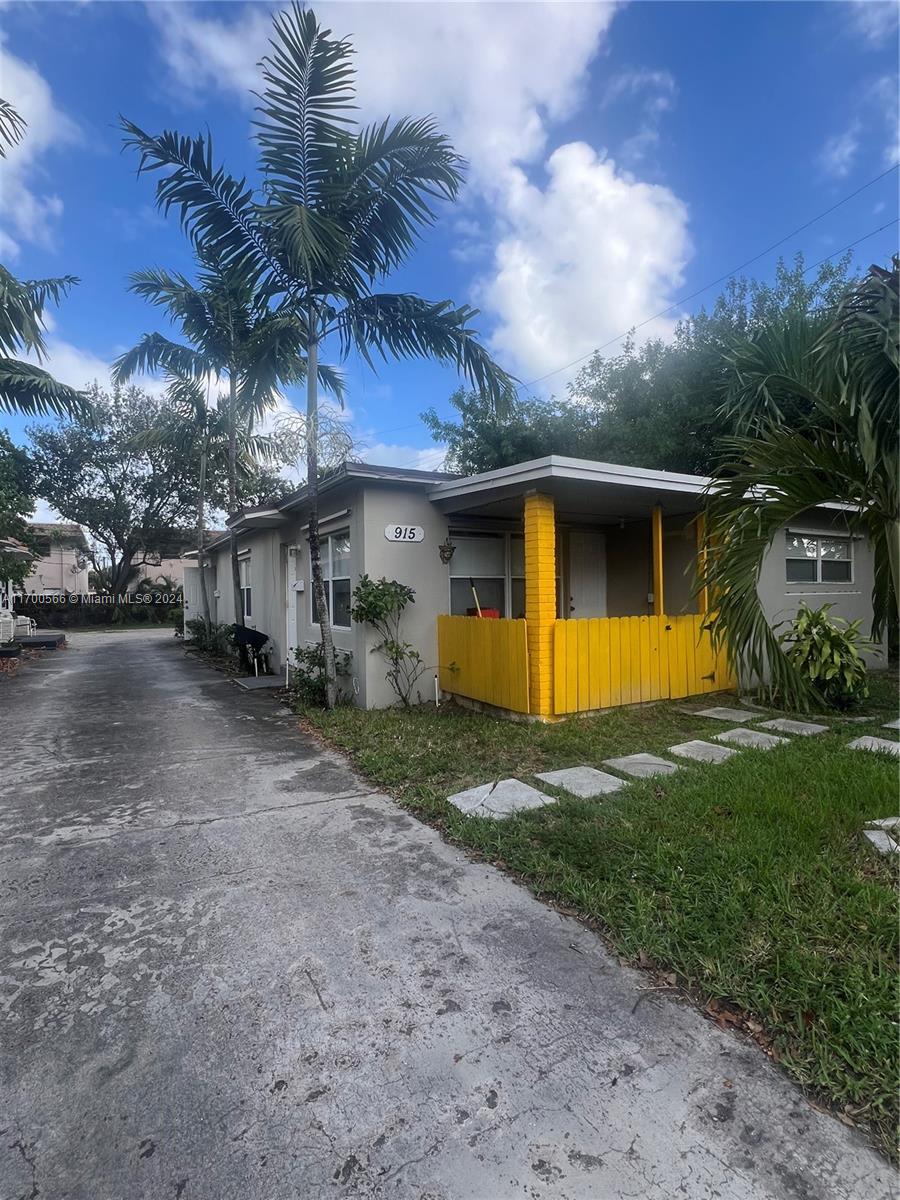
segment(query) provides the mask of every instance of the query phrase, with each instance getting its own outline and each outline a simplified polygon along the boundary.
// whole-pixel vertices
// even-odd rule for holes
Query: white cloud
[[[50,86],[35,67],[11,54],[0,36],[0,76],[4,98],[12,104],[28,124],[19,144],[10,147],[0,169],[2,180],[2,213],[6,229],[0,232],[0,249],[6,258],[14,259],[19,254],[19,242],[26,241],[45,247],[52,247],[56,225],[63,210],[63,202],[53,190],[52,176],[42,167],[41,158],[50,148],[76,142],[79,136],[76,124],[55,106]]]
[[[848,129],[829,138],[826,142],[819,156],[819,164],[825,172],[835,178],[843,178],[847,176],[854,165],[860,145],[860,127],[858,122],[854,122]]]
[[[46,339],[46,356],[40,360],[32,353],[24,356],[25,360],[38,364],[60,382],[78,389],[89,387],[96,381],[103,387],[108,387],[112,362],[123,347],[106,358],[91,351],[85,350],[51,333]],[[165,382],[161,379],[141,375],[130,382],[153,395],[161,395],[165,390]]]
[[[876,47],[896,37],[900,12],[895,0],[849,0],[845,7],[851,26],[866,42]]]
[[[486,310],[482,333],[492,320],[497,328],[492,345],[513,370],[534,373],[555,368],[671,303],[689,252],[686,208],[670,190],[641,182],[604,154],[578,143],[553,148],[552,126],[574,115],[583,101],[590,65],[599,53],[617,7],[615,3],[421,3],[402,6],[403,38],[382,3],[317,5],[319,17],[354,42],[362,120],[391,115],[432,113],[470,163],[469,184],[457,215],[458,259],[493,261],[493,275],[477,282],[478,300]],[[260,87],[255,62],[264,51],[270,25],[267,11],[246,6],[219,20],[193,5],[151,5],[170,75],[186,91],[227,90],[251,107],[250,89]],[[672,102],[677,87],[668,72],[637,69],[614,76],[608,88],[609,102],[627,95],[640,97],[638,129],[622,150],[626,163],[637,164],[656,139],[656,123]]]
[[[549,182],[544,190],[529,183],[521,172],[508,208],[510,229],[497,246],[495,276],[482,282],[483,301],[502,316],[493,340],[497,351],[516,360],[530,377],[550,372],[666,307],[690,254],[686,207],[668,188],[636,181],[584,143],[571,143],[556,150],[547,163]],[[668,334],[675,317],[648,326],[642,336]]]
[[[363,461],[383,466],[395,466],[411,469],[435,471],[442,469],[447,450],[445,446],[434,446],[427,448],[418,448],[409,446],[379,442],[363,448],[359,456]]]
[[[883,116],[886,128],[887,140],[882,156],[884,165],[887,169],[900,162],[900,96],[897,91],[900,81],[896,75],[887,75],[876,80],[870,91],[870,99]]]

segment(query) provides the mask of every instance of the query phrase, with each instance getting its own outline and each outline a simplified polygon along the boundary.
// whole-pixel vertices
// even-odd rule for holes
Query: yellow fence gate
[[[554,625],[554,713],[558,715],[663,699],[674,699],[727,689],[735,685],[724,651],[714,652],[709,633],[703,629],[705,616],[692,614],[674,617],[650,616],[557,620]]]
[[[529,713],[529,670],[526,620],[520,619],[480,619],[471,617],[442,615],[438,617],[439,686],[444,691],[463,696],[515,712]]]

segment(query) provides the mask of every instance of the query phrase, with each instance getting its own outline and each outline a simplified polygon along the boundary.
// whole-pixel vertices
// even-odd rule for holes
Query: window
[[[350,556],[351,551],[349,532],[343,532],[320,538],[321,559],[327,607],[334,627],[349,628],[351,603]],[[312,579],[310,585],[312,622],[318,624],[319,618]]]
[[[496,611],[502,617],[506,615],[506,565],[505,540],[503,534],[461,535],[451,533],[456,549],[450,564],[450,615],[477,615],[478,608]],[[473,584],[478,598],[478,606],[473,595]]]
[[[847,537],[837,537],[786,532],[786,582],[791,583],[847,583],[852,581],[851,539]]]
[[[239,560],[239,570],[240,588],[242,599],[245,620],[252,616],[251,560],[249,556]]]

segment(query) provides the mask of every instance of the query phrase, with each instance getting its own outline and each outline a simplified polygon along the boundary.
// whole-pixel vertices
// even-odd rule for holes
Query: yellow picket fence
[[[557,620],[554,625],[554,711],[557,715],[669,698],[673,699],[722,690],[735,686],[724,652],[714,653],[709,634],[701,629],[705,618],[699,614],[670,617],[664,615],[566,620]]]
[[[481,701],[512,711],[529,713],[529,675],[526,620],[500,619],[480,619],[471,617],[442,615],[437,618],[438,644],[439,686],[444,691]]]

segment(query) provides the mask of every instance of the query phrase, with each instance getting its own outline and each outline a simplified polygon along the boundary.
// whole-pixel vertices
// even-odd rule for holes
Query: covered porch
[[[429,498],[447,514],[450,536],[448,612],[438,617],[438,681],[443,691],[500,708],[544,719],[639,702],[704,694],[734,686],[723,655],[714,653],[704,623],[707,597],[695,592],[694,578],[703,532],[701,498],[707,479],[551,456],[500,471],[436,485]]]

